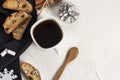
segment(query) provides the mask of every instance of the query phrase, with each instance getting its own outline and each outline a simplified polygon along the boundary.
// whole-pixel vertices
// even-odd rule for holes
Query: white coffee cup
[[[63,36],[63,32],[60,25],[55,18],[51,17],[45,17],[41,19],[40,19],[32,25],[30,32],[33,42],[41,49],[43,50],[54,49],[59,55],[60,53],[57,48],[56,46],[62,41]],[[51,47],[47,48],[43,48],[37,41],[35,38],[34,33],[33,33],[35,28],[39,26],[38,25],[45,21],[48,21],[46,20],[50,20],[56,23],[61,31],[62,35],[62,37],[60,41],[55,45]],[[48,39],[48,41],[49,41],[49,40]]]

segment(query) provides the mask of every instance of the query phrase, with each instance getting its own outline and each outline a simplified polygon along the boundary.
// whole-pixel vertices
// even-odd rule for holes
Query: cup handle
[[[59,55],[61,55],[61,53],[59,49],[55,47],[56,48],[53,48],[55,52]]]

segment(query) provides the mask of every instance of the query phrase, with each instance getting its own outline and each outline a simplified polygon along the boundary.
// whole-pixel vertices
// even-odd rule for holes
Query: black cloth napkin
[[[32,41],[30,34],[30,29],[34,22],[35,23],[37,19],[37,13],[35,7],[33,10],[31,14],[32,15],[32,19],[29,25],[26,30],[22,39],[23,40],[19,40],[19,41],[14,39],[10,33],[9,35],[5,33],[3,28],[2,26],[4,22],[8,15],[9,16],[11,13],[16,12],[11,10],[5,9],[3,8],[2,5],[5,0],[0,0],[0,53],[6,49],[8,49],[17,53],[15,54],[17,55],[13,56],[9,54],[7,54],[3,57],[0,56],[0,73],[7,69],[9,70],[7,71],[12,70],[14,70],[14,72],[18,72],[19,74],[19,64],[18,66],[19,62],[19,56],[28,48]],[[34,6],[35,4],[34,0],[27,0]],[[15,79],[11,79],[14,80],[21,80],[21,78],[17,79],[19,78]],[[1,74],[0,76],[0,80],[1,80]],[[2,80],[4,80],[3,78]],[[13,66],[14,65],[16,66]]]
[[[21,75],[20,71],[21,73],[20,69],[20,65],[19,58],[18,58],[11,63],[2,69],[0,71],[0,80],[23,80],[21,79]]]

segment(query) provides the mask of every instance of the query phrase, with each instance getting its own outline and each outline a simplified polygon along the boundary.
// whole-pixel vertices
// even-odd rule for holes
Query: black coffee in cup
[[[35,39],[39,46],[41,46],[43,48],[50,48],[54,46],[60,42],[63,36],[62,31],[59,25],[53,20],[46,20],[40,23],[35,27],[33,31],[33,35]]]

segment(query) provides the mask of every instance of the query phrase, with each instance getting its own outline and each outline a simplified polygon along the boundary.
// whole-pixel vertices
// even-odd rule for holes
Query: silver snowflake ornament
[[[12,70],[8,71],[6,67],[3,72],[0,72],[0,80],[13,80],[17,79],[17,75],[14,74],[14,70]]]

